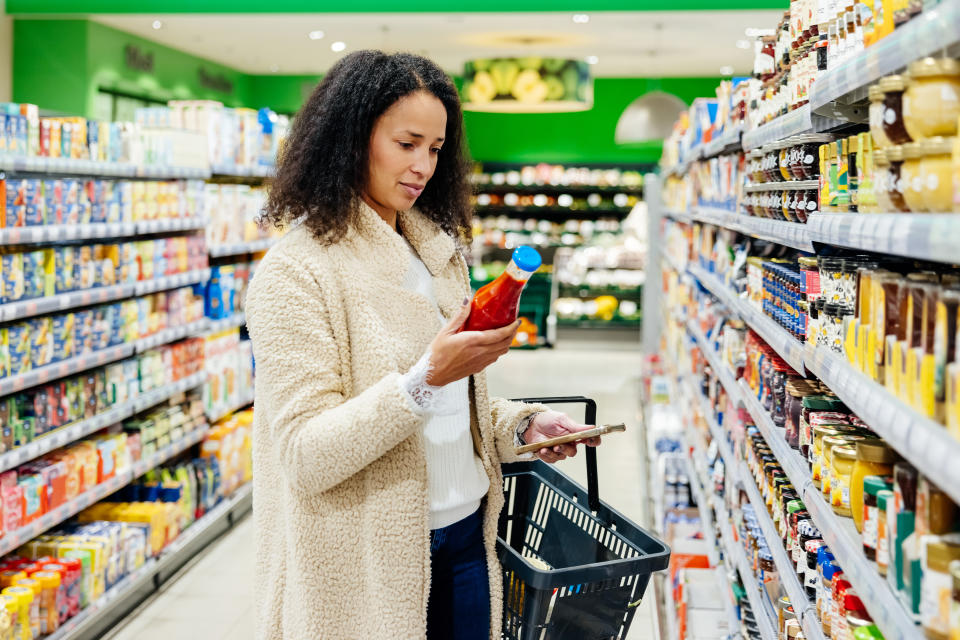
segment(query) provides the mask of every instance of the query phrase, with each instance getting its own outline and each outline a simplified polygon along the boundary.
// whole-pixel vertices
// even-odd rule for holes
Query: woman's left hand
[[[526,431],[523,438],[526,443],[530,444],[594,428],[590,425],[585,425],[577,423],[564,413],[553,411],[547,411],[538,414],[534,417]],[[540,459],[551,464],[569,457],[576,456],[578,443],[569,443],[549,448],[543,448],[536,452]],[[601,439],[597,436],[580,442],[589,446],[595,447],[600,444]]]

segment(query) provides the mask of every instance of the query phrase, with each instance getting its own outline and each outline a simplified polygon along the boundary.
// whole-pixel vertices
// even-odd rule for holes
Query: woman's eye
[[[432,147],[431,152],[435,154],[439,154],[441,150],[441,148],[433,148]]]
[[[411,143],[407,142],[399,142],[398,144],[404,149],[413,149],[414,147],[415,146]]]

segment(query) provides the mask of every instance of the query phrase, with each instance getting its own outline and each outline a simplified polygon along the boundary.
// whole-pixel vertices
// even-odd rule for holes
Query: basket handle
[[[585,404],[585,422],[589,425],[596,425],[597,406],[595,400],[582,396],[563,396],[561,397],[541,397],[519,398],[513,400],[528,403],[536,403],[549,405],[560,404]],[[585,447],[587,475],[588,505],[592,512],[597,513],[600,509],[596,449],[595,447]]]

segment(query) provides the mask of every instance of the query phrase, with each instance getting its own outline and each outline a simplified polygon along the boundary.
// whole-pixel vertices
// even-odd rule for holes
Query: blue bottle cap
[[[527,246],[520,246],[513,251],[512,260],[521,270],[532,273],[538,270],[542,263],[541,257],[537,251],[531,247]]]

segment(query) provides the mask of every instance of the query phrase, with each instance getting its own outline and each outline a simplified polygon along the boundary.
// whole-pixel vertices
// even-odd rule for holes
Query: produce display
[[[529,104],[535,104],[547,101],[592,101],[592,86],[590,82],[587,62],[562,59],[534,57],[517,58],[479,59],[468,62],[465,68],[462,94],[467,102],[480,106],[504,99],[514,100]]]

